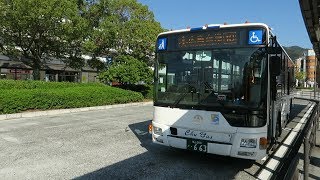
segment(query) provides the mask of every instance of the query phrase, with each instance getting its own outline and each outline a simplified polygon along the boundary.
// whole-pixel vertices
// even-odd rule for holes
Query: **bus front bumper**
[[[201,139],[193,139],[180,136],[174,136],[167,132],[170,127],[164,125],[154,124],[155,126],[164,130],[160,136],[160,133],[156,134],[152,130],[152,141],[157,144],[168,146],[176,148],[183,149],[194,150],[193,147],[190,149],[190,141],[196,141],[205,142],[206,148],[205,153],[220,155],[224,156],[228,156],[245,159],[260,160],[266,156],[266,149],[260,149],[258,143],[255,148],[240,147],[240,143],[243,138],[254,139],[252,138],[260,139],[258,138],[264,135],[260,133],[238,133],[234,134],[231,143],[220,142],[216,142],[208,141]],[[196,149],[196,151],[200,151],[197,148],[199,148],[199,145]]]

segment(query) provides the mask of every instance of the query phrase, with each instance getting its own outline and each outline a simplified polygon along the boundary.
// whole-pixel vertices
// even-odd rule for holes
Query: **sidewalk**
[[[63,114],[77,112],[82,112],[98,110],[102,110],[121,107],[136,106],[140,106],[151,105],[154,103],[151,101],[147,102],[141,102],[122,104],[108,105],[104,106],[86,107],[80,108],[62,109],[48,110],[44,111],[26,112],[11,114],[4,114],[0,115],[0,120],[14,119],[18,118],[22,118],[35,117],[52,115]]]

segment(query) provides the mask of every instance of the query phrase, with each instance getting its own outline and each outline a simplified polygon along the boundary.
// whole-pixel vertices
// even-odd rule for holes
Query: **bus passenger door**
[[[276,139],[279,133],[279,128],[281,129],[281,123],[279,127],[279,118],[281,118],[281,113],[279,116],[279,103],[281,103],[281,96],[277,96],[279,95],[279,90],[281,91],[282,85],[277,82],[279,82],[281,66],[280,63],[281,58],[277,56],[271,56],[269,61],[270,63],[270,89],[271,95],[270,108],[268,112],[269,114],[268,136],[268,140],[269,138],[274,144],[276,141]]]

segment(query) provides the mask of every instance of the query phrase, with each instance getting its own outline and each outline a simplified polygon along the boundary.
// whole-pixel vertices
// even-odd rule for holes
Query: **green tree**
[[[119,82],[125,84],[134,84],[140,82],[144,82],[148,84],[152,83],[152,71],[147,65],[147,64],[134,58],[135,57],[125,55],[121,55],[116,58],[114,63],[104,72],[102,72],[99,76],[100,80],[106,83],[111,82]]]
[[[38,80],[40,79],[40,75],[39,71],[43,65],[53,57],[67,59],[70,64],[75,64],[80,67],[84,64],[81,56],[82,44],[87,32],[87,24],[84,18],[82,18],[78,8],[81,4],[79,0],[0,0],[0,25],[1,49],[3,53],[11,55],[14,54],[24,58],[26,64],[30,65],[34,69],[33,73],[34,79]],[[77,63],[70,63],[73,61],[80,61]]]
[[[152,64],[156,37],[159,33],[163,31],[159,23],[155,21],[153,13],[145,6],[139,3],[135,0],[101,0],[89,7],[86,17],[92,26],[92,33],[85,43],[85,48],[87,51],[92,53],[92,56],[107,56],[130,55],[148,64]]]
[[[300,72],[296,71],[295,74],[296,79],[300,82],[298,83],[302,83],[306,76],[306,73],[304,72]]]
[[[160,24],[155,19],[153,13],[149,11],[148,7],[143,5],[139,3],[135,0],[115,0],[112,5],[112,9],[119,19],[120,21],[120,27],[121,31],[119,40],[117,45],[121,48],[117,50],[123,54],[127,54],[132,56],[149,64],[152,64],[152,59],[154,51],[155,44],[156,38],[159,33],[163,31]]]

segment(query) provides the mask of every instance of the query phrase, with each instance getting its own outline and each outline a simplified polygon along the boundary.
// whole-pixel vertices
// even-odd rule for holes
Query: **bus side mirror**
[[[281,61],[280,57],[276,56],[272,56],[271,58],[270,56],[270,65],[271,75],[275,76],[279,76],[281,71]]]

